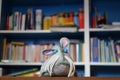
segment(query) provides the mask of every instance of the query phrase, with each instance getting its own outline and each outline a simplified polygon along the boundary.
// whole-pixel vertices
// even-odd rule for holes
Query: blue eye
[[[63,49],[64,53],[68,53],[69,52],[68,49],[65,48]]]
[[[56,54],[58,51],[59,50],[53,50],[53,54]]]

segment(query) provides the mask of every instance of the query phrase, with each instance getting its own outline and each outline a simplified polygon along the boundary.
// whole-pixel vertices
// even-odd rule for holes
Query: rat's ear
[[[69,53],[69,48],[70,42],[68,38],[64,37],[63,36],[60,40],[60,45],[63,50],[64,53]]]
[[[63,48],[67,48],[65,47],[69,46],[70,41],[69,40],[68,38],[64,37],[63,36],[60,40],[60,46]]]
[[[42,53],[47,56],[55,54],[59,51],[58,50],[52,49],[47,49],[42,52]]]

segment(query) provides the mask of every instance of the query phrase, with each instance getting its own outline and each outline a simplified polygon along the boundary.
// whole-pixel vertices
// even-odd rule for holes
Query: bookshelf
[[[84,43],[84,56],[82,56],[84,59],[84,61],[80,62],[76,62],[74,63],[76,67],[76,71],[81,70],[83,73],[84,77],[101,76],[120,76],[120,63],[118,62],[102,62],[100,61],[96,62],[92,62],[91,59],[91,44],[90,40],[92,37],[96,37],[102,39],[106,39],[110,37],[115,41],[120,39],[118,34],[120,33],[120,28],[106,28],[108,29],[100,28],[92,28],[91,25],[91,16],[93,13],[94,5],[102,15],[105,9],[106,10],[108,14],[108,23],[111,24],[115,21],[115,22],[119,22],[120,21],[119,16],[120,10],[119,12],[117,7],[119,7],[120,8],[119,4],[118,4],[120,1],[116,0],[110,0],[109,2],[106,0],[72,0],[68,1],[60,0],[53,0],[53,2],[52,2],[48,0],[43,1],[41,0],[0,0],[0,5],[1,3],[0,10],[0,15],[1,13],[0,20],[0,25],[1,23],[0,30],[0,46],[3,46],[2,40],[5,38],[7,38],[8,42],[15,40],[16,41],[33,41],[37,42],[42,41],[58,41],[61,37],[65,36],[69,38],[69,39],[78,40],[82,40]],[[56,13],[63,12],[73,11],[77,13],[79,8],[84,8],[84,29],[79,29],[78,32],[52,32],[49,30],[5,30],[7,15],[9,15],[18,10],[24,13],[26,13],[26,9],[30,7],[35,11],[35,9],[42,9],[43,11],[44,16],[49,16]],[[10,67],[10,68],[6,70],[11,70],[6,73],[10,73],[12,69],[12,67],[18,67],[22,69],[25,67],[25,68],[29,68],[34,67],[40,68],[42,63],[38,62],[16,63],[8,63],[0,62],[0,67],[7,69],[6,68],[6,67]],[[0,59],[2,59],[2,47],[0,47]],[[113,10],[113,12],[110,11]],[[103,9],[104,6],[104,10]]]
[[[89,17],[90,21],[91,20],[91,16],[94,11],[94,7],[98,8],[97,9],[97,11],[99,14],[100,17],[102,15],[103,17],[104,11],[107,11],[107,23],[108,25],[112,25],[114,21],[115,22],[119,22],[119,20],[118,16],[120,16],[120,15],[116,14],[120,12],[116,9],[119,7],[120,7],[119,5],[117,5],[119,1],[118,2],[115,0],[110,0],[110,2],[109,2],[106,0],[91,0],[90,3],[90,11],[91,9]],[[119,76],[119,69],[120,65],[118,61],[104,61],[100,58],[98,57],[100,60],[96,62],[94,62],[90,60],[90,76]],[[99,39],[101,43],[101,40],[104,40],[105,42],[106,44],[108,40],[109,39],[113,39],[111,40],[115,41],[119,40],[119,35],[118,35],[120,32],[120,28],[109,28],[111,27],[107,28],[103,27],[99,28],[99,24],[98,23],[96,28],[93,28],[90,24],[89,27],[89,32],[90,38],[94,38],[94,37]],[[102,51],[99,51],[99,54],[102,54]],[[107,47],[105,50],[107,51]],[[92,24],[91,21],[89,22]],[[113,8],[114,5],[114,10]],[[99,45],[101,45],[100,43]],[[110,53],[109,51],[109,53],[109,55]],[[107,52],[106,54],[107,54],[108,54]],[[106,59],[108,58],[104,58]],[[106,56],[108,55],[106,55],[105,55]]]

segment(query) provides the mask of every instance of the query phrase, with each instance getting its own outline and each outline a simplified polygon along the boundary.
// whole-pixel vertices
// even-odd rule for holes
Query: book
[[[66,26],[51,26],[50,28],[51,32],[77,32],[78,31],[78,27],[77,26],[73,26],[69,25],[71,26],[68,25]]]
[[[12,41],[11,44],[14,45],[24,45],[26,43],[22,42],[18,42]]]
[[[39,70],[37,68],[33,68],[31,69],[23,70],[21,71],[8,74],[7,76],[13,77],[25,74],[37,71]]]
[[[29,7],[26,12],[25,25],[25,30],[29,30],[30,29],[30,25],[31,15],[31,9]]]
[[[25,30],[25,23],[26,15],[24,13],[22,16],[21,28],[21,30]]]
[[[120,29],[120,25],[113,25],[107,24],[109,25],[102,24],[97,27],[99,27],[105,29]]]
[[[51,25],[52,25],[52,20],[50,16],[45,16],[43,19],[43,30],[49,30]]]
[[[79,11],[78,15],[78,19],[79,29],[84,29],[84,8],[80,8]]]
[[[19,11],[15,11],[17,12],[14,12],[14,23],[13,21],[14,25],[14,30],[18,30],[19,20]]]
[[[0,69],[0,78],[3,74],[3,71],[1,66]]]
[[[91,38],[93,39],[91,43],[92,47],[92,54],[91,52],[92,58],[92,62],[98,62],[99,60],[98,47],[98,38],[94,37],[95,38]]]
[[[42,28],[42,10],[41,9],[37,9],[36,12],[35,25],[35,29],[37,30],[41,30]]]
[[[9,20],[9,16],[7,16],[5,29],[8,30],[10,30]]]
[[[41,71],[38,70],[36,71],[27,73],[16,76],[19,77],[40,77],[36,74]]]
[[[35,29],[34,24],[34,16],[33,9],[31,8],[30,21],[30,25],[29,29]]]
[[[26,61],[24,60],[10,60],[4,59],[6,60],[1,60],[2,63],[26,63]]]
[[[7,39],[5,37],[3,40],[3,48],[2,59],[6,59],[6,49]]]

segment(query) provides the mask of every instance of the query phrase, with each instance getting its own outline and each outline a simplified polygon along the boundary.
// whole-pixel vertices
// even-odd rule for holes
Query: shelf
[[[75,62],[75,65],[78,66],[84,66],[86,64],[83,62]]]
[[[19,31],[15,30],[17,31],[11,30],[0,30],[0,33],[50,33],[52,31],[48,30],[22,30],[24,31],[20,30],[22,31],[18,30]]]
[[[92,29],[94,28],[90,28],[90,30],[89,28],[90,32],[101,32],[105,31],[103,32],[114,31],[120,31],[120,29],[115,29],[117,28],[113,29],[109,29],[97,28]]]
[[[52,32],[49,30],[20,30],[22,31],[18,30],[0,30],[0,33],[16,33],[14,34],[19,33],[55,33],[53,32]],[[78,32],[84,32],[84,29],[79,29]],[[61,32],[63,33],[77,33],[75,32],[71,32],[67,31],[69,32]],[[60,33],[60,32],[54,32],[56,33]]]
[[[43,64],[41,63],[32,63],[34,62],[26,63],[11,63],[13,62],[9,63],[0,62],[0,66],[41,66]],[[77,66],[84,66],[85,65],[84,62],[75,62],[74,64]]]
[[[117,63],[113,62],[91,62],[90,65],[93,66],[120,66],[120,63],[115,62]]]
[[[3,66],[41,66],[42,63],[31,63],[33,62],[29,63],[11,63],[13,62],[9,63],[2,63],[1,61],[0,65]]]

